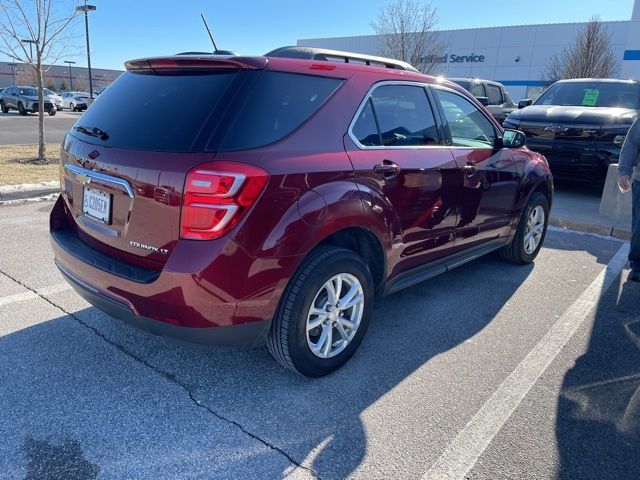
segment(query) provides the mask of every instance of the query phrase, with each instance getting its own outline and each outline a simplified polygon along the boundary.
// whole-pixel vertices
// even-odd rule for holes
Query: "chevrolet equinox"
[[[378,57],[299,47],[283,47],[260,57],[183,55],[127,61],[126,72],[102,94],[69,131],[61,148],[60,174],[62,191],[51,213],[50,228],[56,263],[66,280],[89,302],[110,315],[148,332],[190,343],[251,346],[266,342],[271,355],[282,365],[305,376],[319,377],[339,368],[356,352],[370,323],[374,300],[432,277],[496,250],[510,263],[525,264],[534,261],[544,241],[553,193],[552,177],[544,157],[527,149],[522,132],[502,128],[475,98],[455,84],[421,74],[408,64]],[[181,109],[170,115],[166,106],[177,104]]]

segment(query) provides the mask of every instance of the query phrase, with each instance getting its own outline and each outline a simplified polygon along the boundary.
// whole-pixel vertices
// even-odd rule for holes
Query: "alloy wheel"
[[[534,207],[529,214],[527,221],[527,225],[524,237],[524,247],[526,254],[530,255],[534,253],[540,244],[544,232],[545,222],[545,213],[542,206],[539,205]]]
[[[342,352],[354,338],[361,322],[364,310],[364,295],[361,283],[355,276],[347,273],[340,273],[329,279],[318,291],[307,314],[306,327],[307,344],[314,355],[320,358],[330,358]]]

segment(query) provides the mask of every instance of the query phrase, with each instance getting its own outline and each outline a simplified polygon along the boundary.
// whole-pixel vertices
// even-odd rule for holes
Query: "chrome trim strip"
[[[93,179],[106,183],[119,186],[126,190],[127,194],[132,198],[135,198],[135,194],[129,182],[121,178],[111,176],[71,164],[65,164],[65,169],[75,175],[86,177],[90,181]]]

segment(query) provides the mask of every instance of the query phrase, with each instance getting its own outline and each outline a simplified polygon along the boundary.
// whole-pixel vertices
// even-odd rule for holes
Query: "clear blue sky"
[[[390,0],[183,0],[179,2],[163,0],[89,0],[98,7],[90,16],[92,66],[121,69],[124,60],[147,56],[169,54],[187,50],[210,50],[210,43],[199,17],[200,12],[204,13],[212,27],[219,48],[232,49],[242,54],[262,54],[278,46],[293,44],[300,38],[372,34],[370,23],[376,18],[380,8]],[[584,21],[596,14],[603,20],[630,20],[634,0],[431,0],[439,13],[441,29],[537,23]],[[86,66],[86,56],[81,55],[74,58],[80,66]],[[79,24],[78,33],[84,34],[84,24]]]

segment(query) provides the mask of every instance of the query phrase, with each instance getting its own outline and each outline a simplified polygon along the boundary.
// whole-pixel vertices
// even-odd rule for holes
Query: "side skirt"
[[[385,286],[383,296],[389,295],[398,291],[412,286],[458,267],[505,246],[505,238],[496,239],[455,255],[442,259],[430,263],[402,273],[398,275]]]

